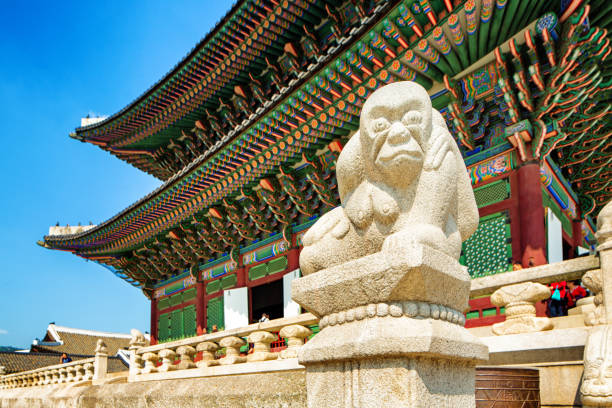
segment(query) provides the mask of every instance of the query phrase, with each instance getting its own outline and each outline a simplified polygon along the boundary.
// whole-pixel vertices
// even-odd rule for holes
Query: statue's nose
[[[406,142],[410,138],[410,134],[404,125],[398,122],[394,122],[388,132],[387,137],[387,141],[392,144],[397,144]]]

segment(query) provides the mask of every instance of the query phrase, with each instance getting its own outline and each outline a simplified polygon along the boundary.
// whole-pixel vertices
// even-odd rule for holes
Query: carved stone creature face
[[[360,136],[364,160],[366,164],[366,172],[375,179],[382,179],[395,185],[408,185],[418,175],[423,164],[425,150],[432,126],[432,110],[430,98],[424,88],[414,82],[398,82],[383,87],[372,94],[365,103],[360,117]]]

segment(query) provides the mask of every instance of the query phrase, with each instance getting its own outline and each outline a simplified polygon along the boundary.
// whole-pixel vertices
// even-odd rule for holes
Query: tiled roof
[[[131,336],[129,334],[104,332],[71,328],[50,324],[47,329],[47,333],[45,338],[48,342],[39,343],[35,342],[31,347],[31,351],[50,353],[65,353],[69,355],[76,354],[94,356],[98,339],[102,339],[106,345],[110,356],[117,354],[118,349],[128,349]]]
[[[55,353],[33,353],[11,352],[0,352],[0,366],[6,367],[6,374],[11,374],[17,372],[26,371],[48,366],[59,364],[59,356]],[[124,371],[128,368],[122,359],[118,357],[109,357],[108,362],[108,372],[115,372]],[[94,355],[78,355],[74,354],[70,357],[75,361],[92,357]]]

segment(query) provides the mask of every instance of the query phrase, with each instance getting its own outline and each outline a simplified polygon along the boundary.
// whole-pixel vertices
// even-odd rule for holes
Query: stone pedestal
[[[377,253],[297,279],[292,286],[292,298],[308,310],[321,318],[320,326],[322,330],[299,351],[298,360],[305,366],[309,407],[475,407],[474,391],[475,364],[488,358],[488,348],[463,327],[470,286],[470,278],[465,269],[456,260],[429,247],[415,244],[406,246],[402,253],[389,256]]]
[[[491,297],[491,303],[497,306],[505,307],[506,321],[494,324],[492,328],[493,333],[497,335],[504,335],[524,333],[548,330],[552,329],[553,325],[548,317],[536,317],[536,312],[535,303],[539,301],[547,299],[551,296],[549,288],[539,283],[529,282],[526,282],[503,287],[494,292]]]

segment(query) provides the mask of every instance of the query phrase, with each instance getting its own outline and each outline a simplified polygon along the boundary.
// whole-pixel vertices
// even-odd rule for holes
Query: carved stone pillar
[[[187,346],[181,346],[177,348],[177,353],[179,356],[180,362],[178,365],[178,369],[182,370],[185,369],[195,368],[196,366],[193,361],[193,358],[196,353],[196,349],[191,346],[185,345]]]
[[[240,348],[246,344],[246,343],[242,338],[234,336],[224,338],[219,342],[220,346],[226,348],[226,356],[220,359],[219,362],[222,365],[229,365],[233,364],[242,363],[246,361],[246,357],[240,356]]]
[[[210,341],[200,343],[196,346],[196,350],[202,353],[202,358],[196,364],[198,368],[213,366],[219,364],[219,361],[215,360],[215,354],[216,350],[220,347],[215,343]]]
[[[163,372],[172,371],[178,368],[173,364],[176,357],[176,353],[170,349],[164,349],[159,352],[159,356],[162,360],[162,365],[158,369],[158,371]]]
[[[535,303],[550,298],[550,291],[548,287],[539,283],[529,282],[526,282],[503,287],[494,292],[491,297],[491,301],[495,306],[505,307],[506,321],[494,324],[492,328],[493,333],[497,335],[503,335],[524,333],[548,330],[552,329],[553,325],[548,317],[536,317]]]
[[[130,358],[129,377],[132,378],[136,375],[140,373],[143,368],[143,363],[141,355],[137,354],[138,349],[145,346],[146,342],[144,336],[140,331],[136,329],[131,329],[131,337],[129,345]]]
[[[100,380],[106,377],[107,373],[108,363],[108,350],[106,345],[102,339],[98,339],[97,346],[95,350],[94,365],[94,373],[93,380]]]
[[[299,350],[304,344],[304,339],[311,335],[313,333],[310,329],[300,325],[291,325],[282,328],[279,333],[280,336],[286,338],[287,349],[281,351],[280,356],[281,359],[296,358]]]
[[[270,352],[270,345],[273,341],[277,340],[277,336],[271,333],[264,331],[257,331],[250,334],[247,339],[248,339],[249,343],[254,343],[253,353],[247,356],[247,361],[249,362],[270,360],[277,359],[278,355]]]
[[[58,369],[59,377],[59,383],[66,383],[67,381],[67,369],[64,367],[62,367]]]
[[[142,357],[145,362],[144,367],[141,372],[145,374],[151,373],[157,371],[156,364],[159,359],[159,357],[154,353],[149,352],[144,354]]]
[[[596,235],[599,245],[597,249],[600,257],[600,270],[589,271],[583,276],[583,281],[587,287],[595,293],[595,310],[585,318],[585,324],[595,325],[590,329],[584,352],[584,374],[580,390],[583,407],[587,408],[596,407],[612,407],[612,270],[612,200],[599,213],[597,221],[597,231]]]
[[[88,380],[92,380],[94,375],[94,364],[90,363],[85,363],[83,366],[83,368],[85,372],[84,378],[83,379],[87,381]]]

